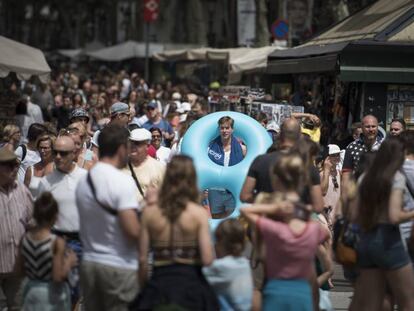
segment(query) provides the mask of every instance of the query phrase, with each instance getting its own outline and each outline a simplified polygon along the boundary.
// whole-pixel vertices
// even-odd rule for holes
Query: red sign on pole
[[[144,18],[145,22],[149,22],[147,23],[153,22],[158,18],[159,8],[159,4],[160,0],[144,0]]]

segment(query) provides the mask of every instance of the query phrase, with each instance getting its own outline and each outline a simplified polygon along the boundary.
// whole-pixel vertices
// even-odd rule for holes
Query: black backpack
[[[27,152],[27,146],[25,144],[21,144],[17,147],[21,147],[22,149],[22,156],[20,161],[23,162],[24,158],[25,159]]]

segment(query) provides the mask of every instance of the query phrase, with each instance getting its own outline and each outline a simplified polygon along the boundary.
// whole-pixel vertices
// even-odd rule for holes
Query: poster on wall
[[[312,35],[312,28],[313,6],[313,0],[283,0],[283,9],[282,14],[284,19],[288,21],[290,40],[293,45],[297,45],[307,39]]]
[[[414,127],[414,86],[410,85],[388,85],[387,92],[387,111],[386,115],[387,121],[387,130],[389,129],[389,125],[394,118],[403,118],[409,127]]]
[[[284,104],[270,103],[260,103],[260,111],[264,112],[267,115],[269,122],[273,122],[280,126],[286,118],[290,118],[292,113],[303,113],[304,111],[304,107],[302,106],[296,106]]]
[[[255,0],[237,0],[237,5],[238,33],[237,31],[238,39],[238,46],[250,46],[255,43],[256,33],[256,9]]]

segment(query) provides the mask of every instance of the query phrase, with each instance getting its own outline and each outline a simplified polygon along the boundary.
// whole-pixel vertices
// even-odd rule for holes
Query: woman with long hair
[[[52,150],[55,136],[47,135],[43,135],[37,140],[36,147],[39,153],[41,161],[32,166],[27,169],[24,181],[25,184],[29,189],[31,193],[34,198],[39,194],[38,189],[40,185],[40,180],[45,176],[51,173],[54,169],[53,154]]]
[[[265,253],[264,261],[265,265],[265,276],[266,282],[263,289],[263,303],[262,310],[309,310],[313,310],[312,291],[311,283],[315,283],[314,261],[319,245],[327,240],[330,232],[317,222],[310,220],[310,210],[301,201],[301,194],[302,176],[308,170],[299,154],[290,152],[280,155],[272,170],[273,188],[279,191],[269,195],[273,197],[272,204],[254,204],[250,207],[241,208],[241,212],[251,225],[256,227],[260,236],[264,243]]]
[[[404,144],[397,138],[388,138],[383,142],[372,163],[362,178],[358,194],[358,203],[355,218],[361,229],[360,238],[357,248],[358,265],[360,269],[360,274],[357,280],[354,298],[350,310],[360,310],[362,306],[367,310],[380,310],[385,296],[387,284],[401,311],[414,310],[414,276],[411,261],[402,241],[398,225],[403,222],[414,218],[414,211],[403,211],[403,193],[407,191],[405,177],[400,171],[405,155]]]
[[[199,204],[199,191],[197,187],[196,172],[192,160],[187,156],[179,155],[172,158],[171,162],[167,166],[166,172],[157,200],[155,195],[147,192],[147,205],[142,212],[139,251],[139,260],[140,266],[139,273],[140,285],[143,289],[139,296],[134,310],[151,310],[158,306],[177,305],[188,310],[219,310],[216,296],[202,274],[201,267],[211,265],[213,258],[212,242],[210,237],[207,212]],[[153,272],[150,280],[148,280],[148,256],[150,249],[153,253]]]

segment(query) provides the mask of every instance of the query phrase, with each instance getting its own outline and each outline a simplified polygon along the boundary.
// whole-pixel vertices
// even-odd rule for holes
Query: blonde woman
[[[33,197],[36,198],[38,194],[38,190],[40,183],[41,178],[49,174],[53,171],[54,167],[53,158],[53,151],[52,149],[55,138],[55,136],[48,135],[44,135],[39,138],[37,142],[36,147],[39,153],[41,161],[29,167],[26,171],[24,182],[29,189]]]
[[[3,137],[1,145],[2,148],[6,148],[11,151],[14,152],[18,145],[21,139],[21,132],[18,126],[17,126],[13,124],[9,124],[4,127],[3,132]]]

